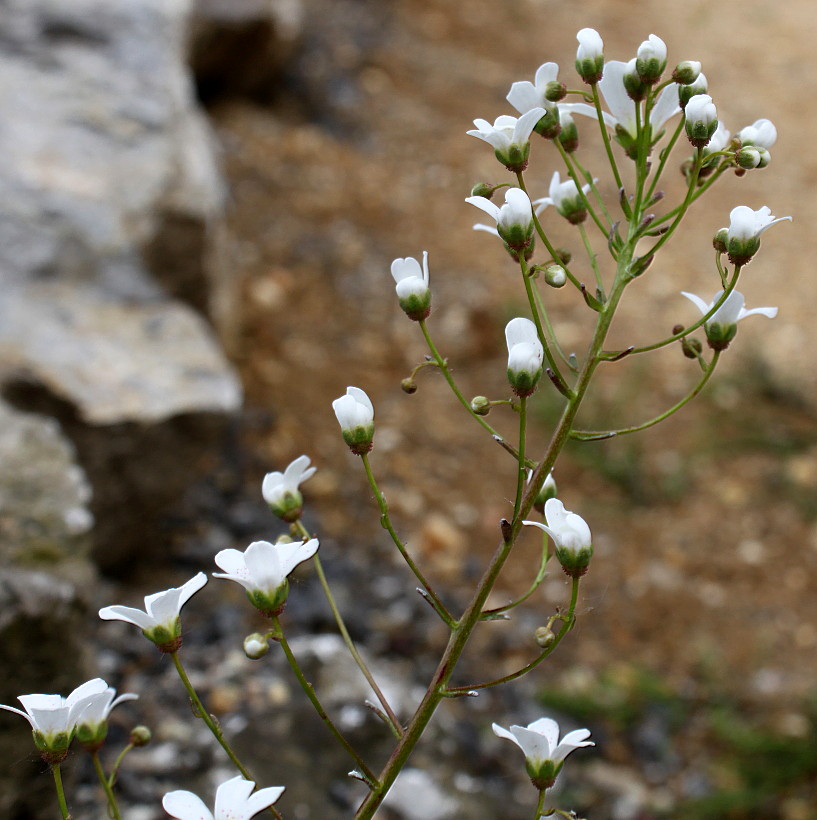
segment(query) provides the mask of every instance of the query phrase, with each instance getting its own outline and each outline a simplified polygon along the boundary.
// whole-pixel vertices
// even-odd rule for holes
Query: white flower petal
[[[214,820],[213,815],[200,798],[191,792],[182,790],[177,790],[164,795],[162,802],[163,807],[168,814],[178,820]]]

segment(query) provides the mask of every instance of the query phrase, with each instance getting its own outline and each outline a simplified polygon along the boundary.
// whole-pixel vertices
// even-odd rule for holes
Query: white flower
[[[345,395],[332,402],[333,409],[342,431],[344,439],[352,451],[359,455],[366,453],[371,449],[374,432],[374,409],[371,401],[365,392],[359,388],[349,385]]]
[[[117,605],[105,607],[99,610],[99,617],[105,620],[121,620],[135,625],[164,652],[172,652],[177,650],[181,643],[181,633],[180,612],[185,603],[207,583],[207,576],[202,571],[181,586],[144,597],[145,607],[144,611],[132,607]]]
[[[303,499],[299,489],[300,484],[309,479],[316,471],[315,467],[310,466],[310,458],[305,455],[301,455],[290,463],[283,473],[277,471],[268,473],[262,481],[262,495],[264,499],[270,506],[275,514],[287,521],[294,521],[299,518],[302,510]]]
[[[43,754],[48,756],[49,762],[59,762],[66,754],[75,731],[78,719],[88,704],[109,688],[102,678],[96,678],[82,684],[65,697],[55,694],[36,694],[22,695],[17,697],[25,711],[13,707],[0,704],[0,709],[12,712],[25,718],[32,728],[36,745]]]
[[[108,687],[103,690],[88,697],[76,720],[77,736],[80,743],[89,751],[93,751],[101,746],[105,739],[108,730],[107,723],[111,710],[119,704],[126,701],[138,699],[139,695],[132,693],[124,693],[116,697],[116,692],[114,688]]]
[[[189,791],[179,790],[166,793],[161,803],[167,813],[178,820],[248,820],[275,803],[284,791],[284,787],[269,787],[253,792],[256,783],[237,776],[219,785],[217,790],[215,804],[215,812],[211,813],[209,809],[198,796]]]
[[[647,40],[641,43],[637,51],[636,66],[637,73],[643,82],[650,84],[657,82],[666,66],[667,54],[667,49],[663,40],[656,35],[650,34]]]
[[[584,28],[577,32],[576,38],[579,43],[576,60],[594,60],[603,55],[603,40],[596,30],[589,28]]]
[[[214,563],[225,572],[212,574],[217,578],[223,578],[237,582],[245,589],[252,604],[265,613],[279,614],[285,603],[288,592],[287,576],[301,563],[312,557],[318,551],[319,541],[313,538],[306,542],[281,543],[275,544],[265,541],[252,542],[244,552],[234,549],[225,549],[216,554]]]
[[[604,67],[604,75],[598,84],[609,111],[602,111],[604,122],[611,128],[620,128],[633,139],[637,136],[636,119],[636,103],[628,96],[624,83],[624,76],[632,70],[630,64],[619,61],[608,61]],[[680,112],[677,83],[670,83],[660,94],[650,113],[650,120],[653,136],[657,135],[668,119]],[[596,108],[585,103],[572,103],[559,105],[569,112],[582,114],[597,119]]]
[[[518,249],[527,247],[530,243],[533,230],[533,215],[531,203],[526,193],[519,188],[514,187],[507,190],[505,194],[505,204],[500,207],[484,197],[476,196],[467,197],[465,201],[477,207],[496,220],[498,234],[511,248]],[[484,231],[485,227],[474,227]]]
[[[716,107],[712,101],[711,95],[703,94],[696,94],[690,98],[685,107],[685,128],[690,142],[695,146],[701,148],[707,144],[715,133],[718,124]]]
[[[476,129],[467,131],[468,135],[474,136],[492,145],[497,152],[507,153],[514,146],[521,149],[529,142],[530,136],[537,122],[546,113],[544,108],[540,105],[527,110],[518,118],[507,115],[498,116],[493,125],[484,119],[474,119]]]
[[[593,553],[592,538],[590,529],[586,522],[578,515],[565,509],[563,503],[555,498],[550,498],[545,504],[544,511],[547,524],[534,521],[523,521],[524,524],[538,527],[547,533],[554,542],[555,554],[566,573],[574,577],[582,575],[586,570]]]
[[[561,181],[559,171],[554,171],[549,187],[549,196],[536,200],[532,203],[536,208],[537,216],[550,205],[554,205],[559,213],[574,224],[583,221],[587,213],[583,199],[573,179],[568,179]],[[588,183],[582,187],[582,192],[586,195],[592,186]]]
[[[508,378],[515,392],[521,396],[527,396],[533,393],[541,373],[544,353],[535,324],[529,319],[519,317],[513,319],[506,325],[505,332],[508,351]]]
[[[774,224],[783,221],[792,221],[790,216],[775,218],[768,207],[764,206],[755,211],[747,206],[738,206],[730,211],[730,224],[726,232],[725,243],[729,259],[733,264],[740,265],[745,264],[752,258],[759,248],[761,234]]]
[[[769,207],[765,206],[755,211],[747,206],[737,206],[730,213],[730,224],[728,228],[728,239],[737,239],[743,241],[753,238],[758,238],[766,229],[779,222],[793,219],[789,216],[777,218],[772,215]]]
[[[737,323],[748,316],[755,315],[762,315],[768,318],[775,318],[778,312],[777,307],[764,307],[748,310],[744,309],[745,298],[739,291],[732,291],[722,304],[708,320],[704,323],[704,327],[710,347],[716,350],[725,350],[737,332]],[[708,314],[725,292],[721,290],[716,293],[711,302],[707,303],[697,295],[687,292],[681,293],[696,305],[703,315]]]
[[[391,273],[396,283],[396,291],[401,307],[411,319],[418,321],[427,317],[430,312],[431,296],[429,285],[428,253],[424,250],[422,268],[416,259],[412,257],[394,259],[391,264]]]
[[[777,137],[777,130],[770,120],[763,118],[756,121],[750,126],[746,126],[739,132],[737,136],[742,145],[751,145],[761,148],[769,149],[776,141]]]
[[[662,62],[666,62],[667,56],[667,48],[663,40],[656,35],[650,34],[647,40],[643,41],[640,45],[637,51],[637,58],[647,61],[651,59],[656,59]]]
[[[559,66],[552,62],[547,62],[538,68],[535,75],[534,83],[527,81],[519,81],[513,83],[506,99],[520,114],[524,114],[533,109],[540,108],[551,111],[556,107],[555,103],[547,98],[547,91],[550,84],[558,82],[557,78]]]
[[[596,745],[587,739],[590,735],[590,731],[586,729],[573,730],[559,742],[559,726],[555,720],[544,717],[532,723],[526,727],[513,725],[507,730],[497,724],[492,724],[493,731],[498,737],[509,740],[518,746],[524,753],[528,772],[537,788],[544,789],[551,786],[563,765],[565,758],[576,749]]]

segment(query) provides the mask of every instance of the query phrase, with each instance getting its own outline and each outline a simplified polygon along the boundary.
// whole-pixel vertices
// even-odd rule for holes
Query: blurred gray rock
[[[87,557],[93,518],[88,506],[91,498],[91,489],[85,473],[77,462],[74,447],[63,434],[55,420],[45,417],[17,412],[0,400],[0,557],[4,566],[15,564],[32,567],[51,565],[68,560],[79,561]]]
[[[5,160],[0,168],[0,387],[19,408],[54,414],[73,441],[94,489],[96,554],[112,567],[135,547],[142,549],[157,515],[189,484],[196,461],[212,450],[241,401],[241,386],[203,313],[220,322],[229,314],[235,286],[217,267],[224,194],[209,126],[198,108],[186,59],[192,0],[71,0],[4,0],[0,38],[0,148]]]

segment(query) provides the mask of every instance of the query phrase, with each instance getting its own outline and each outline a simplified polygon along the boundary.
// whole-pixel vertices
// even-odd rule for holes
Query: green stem
[[[582,199],[589,214],[605,238],[609,235],[609,227],[604,225],[596,213],[589,199],[583,189],[583,184],[574,167],[569,155],[561,144],[558,139],[554,141],[565,164],[568,174],[576,186],[579,195]]]
[[[619,191],[623,191],[624,187],[612,149],[606,123],[604,121],[600,98],[597,84],[592,84],[593,103],[595,107],[605,149]],[[629,210],[626,204],[626,198],[622,197],[622,202],[624,206],[625,215],[629,218]]]
[[[544,810],[544,806],[546,791],[545,789],[540,789],[538,799],[537,805],[533,820],[539,820],[542,816]]]
[[[564,352],[556,337],[554,329],[550,320],[549,315],[538,287],[533,287],[533,293],[539,313],[543,321],[549,342],[556,350],[559,356],[571,371],[577,372],[578,368],[572,364],[570,359]]]
[[[91,754],[93,765],[99,780],[106,794],[109,808],[112,817],[116,820],[121,820],[121,816],[113,790],[108,778],[105,774],[99,756],[98,751],[93,751]]]
[[[434,591],[422,572],[411,557],[392,525],[388,510],[388,505],[376,482],[367,454],[362,454],[361,459],[370,485],[373,492],[381,514],[381,526],[389,532],[393,542],[411,570],[423,588],[424,595],[443,621],[450,627],[454,626],[455,620]]]
[[[686,201],[655,220],[650,227],[653,230],[665,222],[676,217],[683,207],[684,212],[708,190],[722,175],[730,167],[730,163],[722,163],[714,173],[697,189],[687,203]]]
[[[597,256],[590,243],[584,224],[580,223],[578,227],[586,252],[588,255],[595,277],[600,297],[603,302],[604,288],[597,260]]]
[[[554,379],[558,383],[560,392],[566,396],[570,396],[570,389],[560,371],[550,349],[548,338],[544,333],[534,293],[534,288],[527,264],[524,259],[520,258],[519,262],[526,292],[533,319],[536,326],[538,338],[542,345],[545,356]]]
[[[533,215],[534,226],[541,240],[554,261],[559,261],[561,257],[549,240],[543,228],[539,219],[534,210]],[[571,271],[568,265],[563,262],[559,262],[564,269],[567,277],[576,288],[581,291],[581,284]],[[520,189],[529,195],[524,180],[523,172],[517,172],[517,178]]]
[[[425,339],[427,345],[440,371],[454,394],[460,403],[475,420],[496,439],[503,441],[504,439],[483,417],[475,413],[472,409],[470,403],[463,395],[457,386],[451,374],[446,361],[441,355],[432,340],[427,327],[425,320],[420,320],[418,323]]]
[[[345,645],[383,708],[387,724],[397,739],[403,734],[399,721],[371,672],[360,655],[349,633],[339,608],[333,595],[318,555],[313,555],[313,561],[321,586]],[[297,531],[307,539],[311,537],[309,532],[304,526],[300,519],[293,523]]]
[[[578,598],[579,584],[579,578],[572,578],[571,602],[567,614],[554,616],[549,622],[549,627],[556,618],[561,619],[563,624],[553,641],[540,655],[524,667],[514,672],[497,679],[473,685],[450,688],[445,688],[445,695],[450,696],[463,695],[473,691],[484,689],[510,682],[525,675],[537,666],[555,650],[564,637],[573,627],[575,623],[575,610]]]
[[[603,198],[590,172],[585,169],[575,154],[571,154],[570,156],[574,165],[578,170],[581,176],[590,187],[598,204],[599,208],[611,226],[614,221],[606,206]],[[609,230],[605,230],[605,237],[609,235]]]
[[[526,473],[525,453],[526,443],[527,409],[527,396],[520,396],[519,413],[519,459],[517,473],[517,486],[515,499],[513,520],[516,520],[523,495]]]
[[[710,320],[717,311],[723,304],[736,287],[741,270],[741,266],[736,266],[731,279],[727,287],[719,298],[713,305],[711,309],[699,319],[679,332],[658,342],[643,347],[630,349],[627,355],[632,355],[651,351],[668,345],[683,338]]]
[[[54,779],[58,802],[63,820],[70,820],[71,816],[67,806],[59,763],[53,763],[51,767],[52,774]]]
[[[684,127],[685,120],[682,116],[668,144],[661,150],[659,165],[648,189],[645,201],[649,202],[652,198],[658,183],[662,175],[670,155]]]
[[[642,431],[658,424],[677,412],[698,395],[711,377],[720,356],[720,351],[715,351],[712,359],[702,378],[691,392],[685,397],[666,411],[644,423],[634,426],[617,430],[603,431],[589,431],[575,430],[571,432],[571,438],[583,441],[589,441],[606,439],[626,434]]]
[[[244,778],[244,779],[257,784],[257,781],[236,756],[229,744],[224,737],[220,727],[205,707],[192,684],[182,664],[177,651],[169,653],[179,676],[198,715],[204,722],[228,757]],[[271,805],[268,810],[280,820],[280,813]]]
[[[116,758],[108,778],[108,784],[111,788],[115,785],[119,769],[125,757],[131,750],[135,748],[133,744],[129,742],[123,749]]]
[[[317,696],[312,685],[307,680],[285,637],[279,618],[275,617],[272,620],[275,630],[274,639],[280,643],[289,664],[298,681],[320,718],[340,744],[350,755],[359,769],[359,773],[371,788],[377,788],[377,778],[368,767],[354,748],[337,728],[329,717]]]
[[[494,620],[525,602],[539,587],[547,574],[546,570],[546,566],[551,554],[548,548],[548,542],[546,538],[542,553],[539,569],[533,581],[526,592],[511,602],[502,606],[492,609],[484,611],[482,615],[482,620]]]
[[[521,521],[529,512],[566,441],[593,374],[600,360],[599,355],[628,278],[625,273],[632,260],[632,246],[623,247],[618,263],[619,269],[608,301],[599,313],[595,330],[584,365],[579,374],[574,392],[568,400],[538,468],[534,471],[523,499],[516,520],[507,528],[464,613],[455,626],[425,694],[401,739],[380,774],[379,783],[362,802],[355,815],[355,820],[371,820],[397,776],[407,761],[441,701],[446,697],[445,691],[472,632],[481,619],[485,603],[510,555],[522,526]]]

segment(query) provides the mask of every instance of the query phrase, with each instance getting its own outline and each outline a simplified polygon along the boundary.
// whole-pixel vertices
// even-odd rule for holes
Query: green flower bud
[[[129,741],[134,747],[143,747],[149,744],[152,739],[152,731],[146,726],[142,725],[138,725],[131,730]]]
[[[265,636],[259,633],[252,633],[245,638],[243,644],[243,648],[246,656],[250,659],[256,660],[261,658],[269,652],[269,641]]]
[[[487,416],[491,408],[491,404],[488,398],[484,396],[476,396],[471,401],[470,405],[472,412],[480,416]]]

